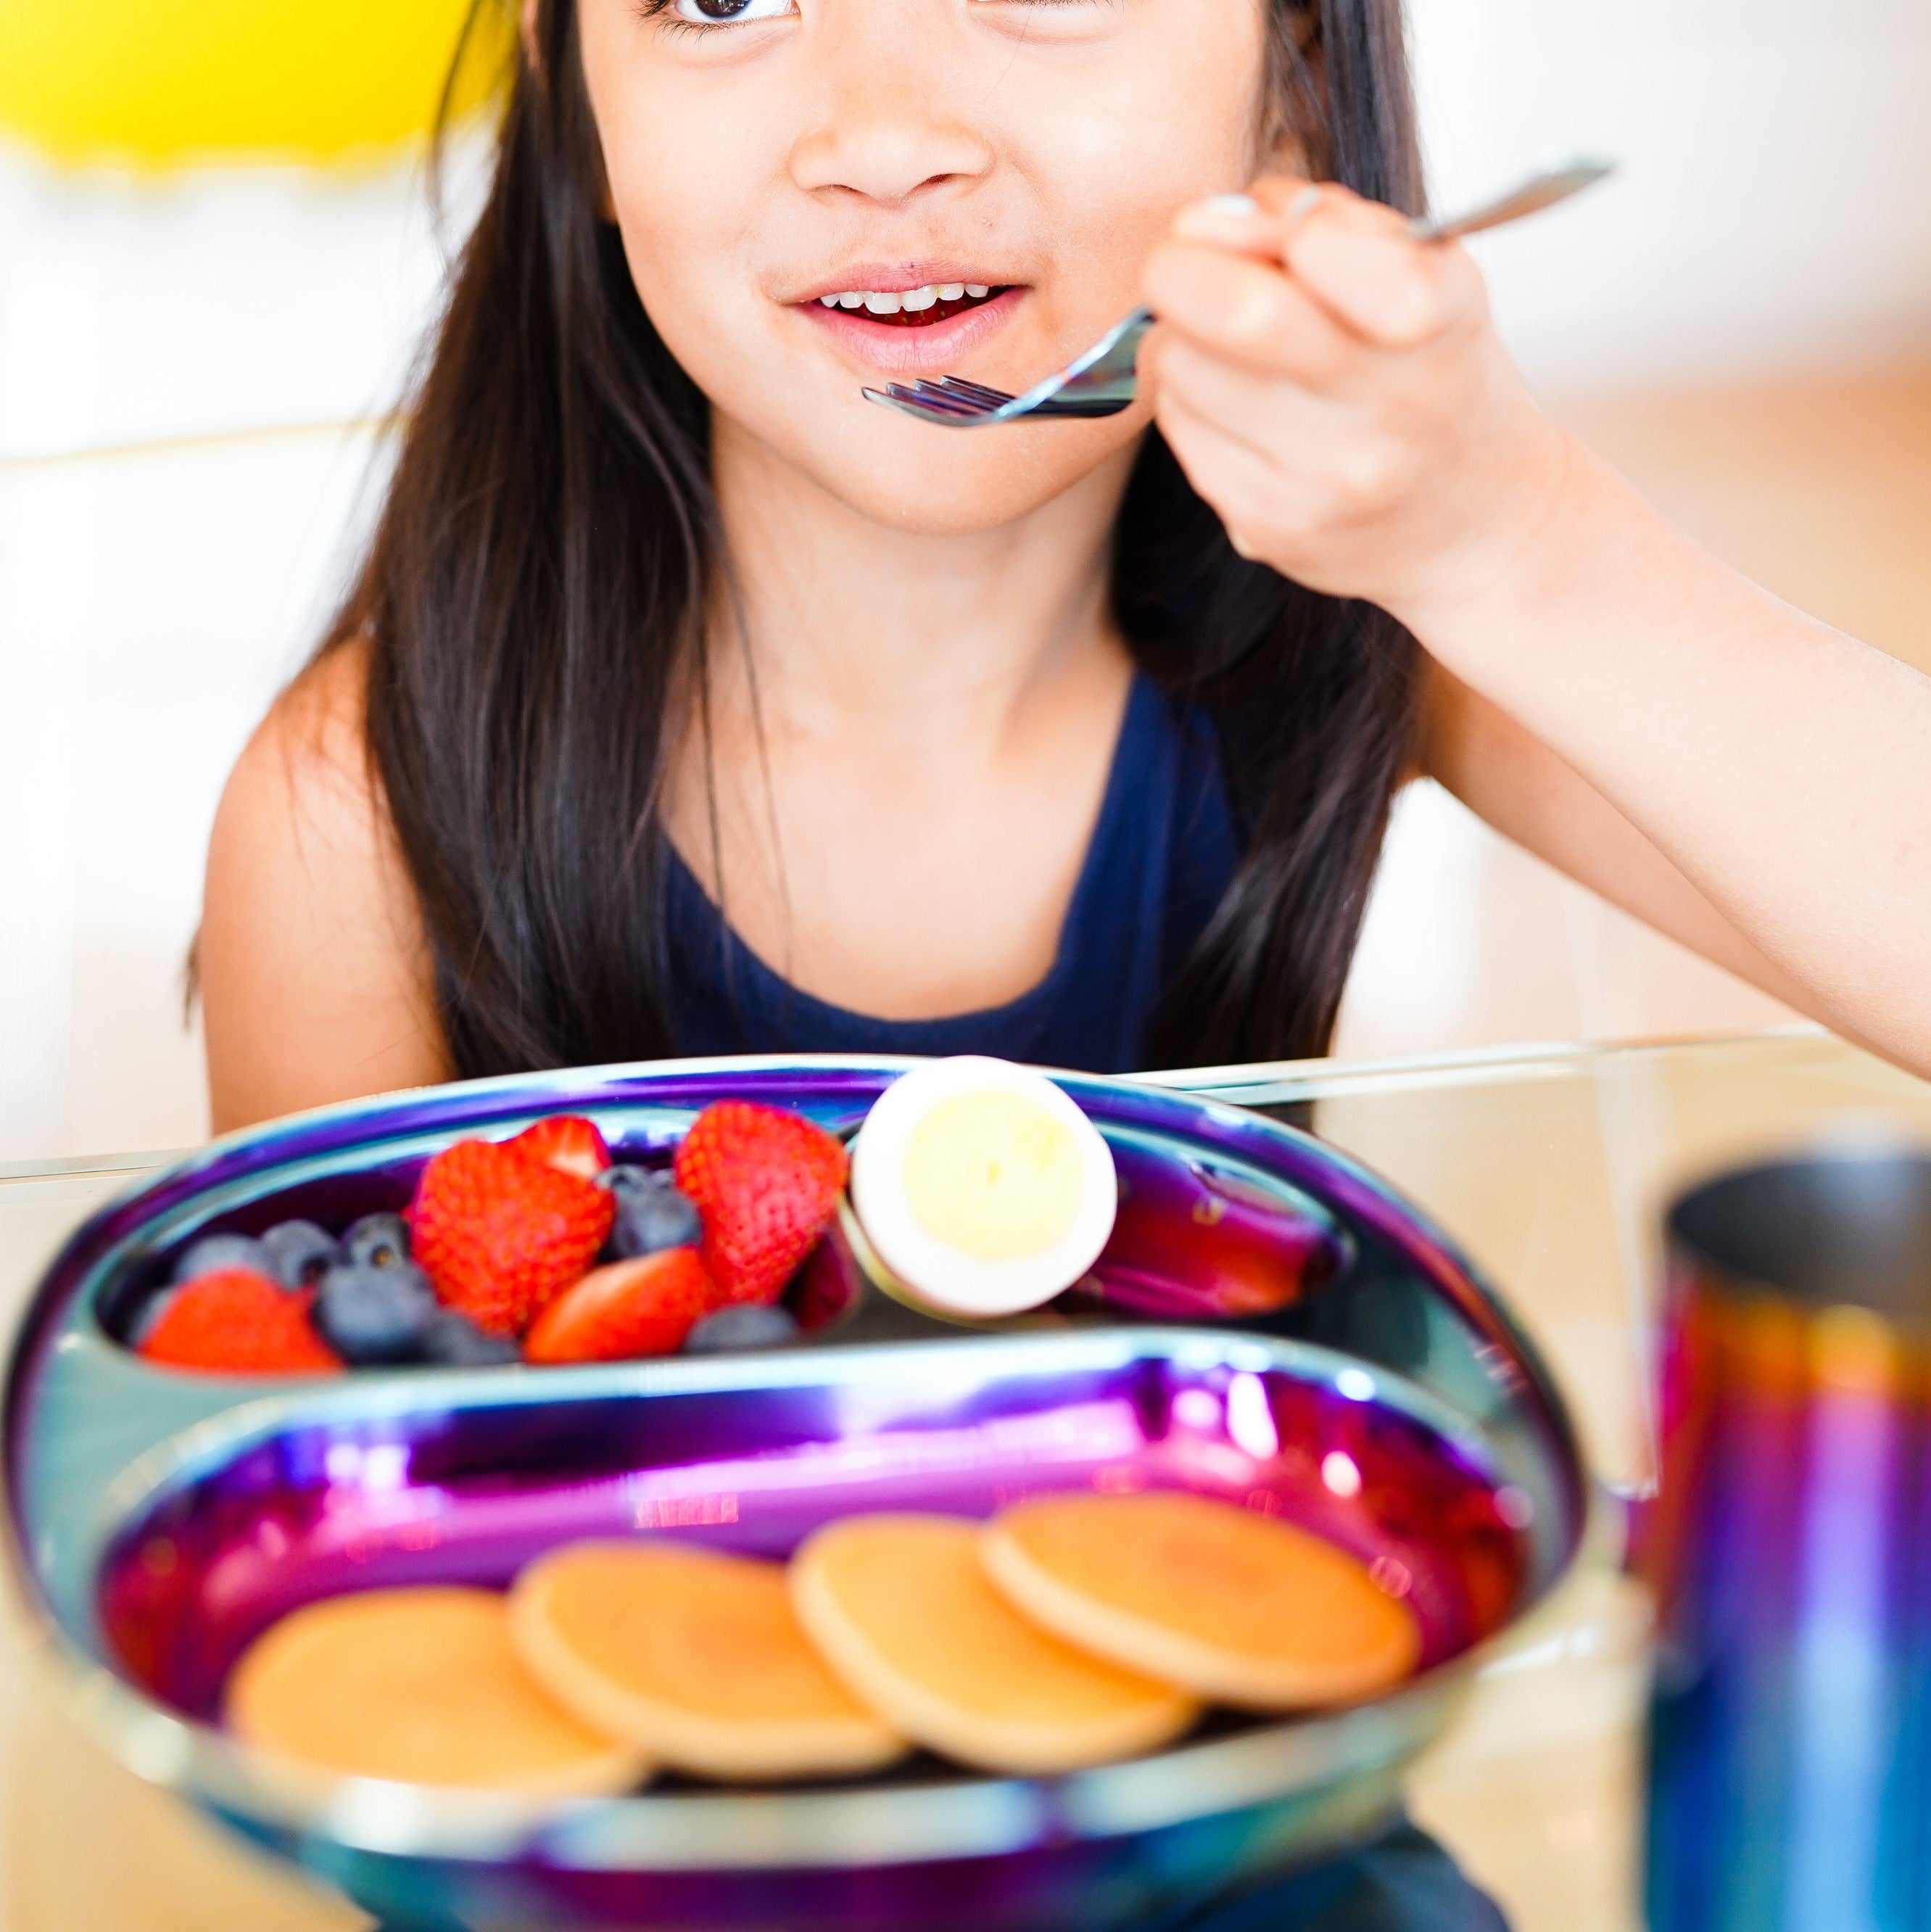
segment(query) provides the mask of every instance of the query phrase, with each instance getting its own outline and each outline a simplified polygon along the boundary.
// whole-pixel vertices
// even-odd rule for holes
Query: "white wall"
[[[226,766],[270,695],[309,645],[343,565],[345,535],[374,452],[367,434],[316,429],[385,410],[434,298],[442,264],[409,171],[320,180],[265,170],[158,183],[54,174],[0,152],[0,1159],[163,1144],[196,1136],[203,1110],[196,1046],[179,1023],[179,968],[195,922],[206,827]],[[1931,6],[1920,0],[1413,0],[1428,141],[1444,202],[1484,190],[1549,152],[1587,146],[1622,157],[1624,176],[1586,202],[1483,244],[1503,326],[1536,380],[1555,388],[1855,356],[1931,339]],[[1603,954],[1594,913],[1494,883],[1519,866],[1447,801],[1426,794],[1402,814],[1350,1012],[1351,1038],[1381,1047],[1456,1042],[1498,959],[1540,958],[1522,1030],[1613,1024],[1615,1001],[1575,993]]]
[[[0,155],[0,1159],[174,1144],[199,1137],[205,1117],[199,1043],[183,1019],[182,971],[198,915],[202,856],[222,778],[274,692],[310,650],[342,578],[379,455],[366,419],[391,407],[442,272],[416,184],[406,171],[325,182],[271,170],[156,183],[52,174],[18,155]]]
[[[1931,345],[1931,6],[1924,0],[1411,0],[1429,158],[1442,206],[1500,182],[1534,158],[1582,148],[1619,158],[1624,174],[1576,206],[1480,243],[1505,332],[1535,380],[1555,388],[1617,385],[1878,356]]]

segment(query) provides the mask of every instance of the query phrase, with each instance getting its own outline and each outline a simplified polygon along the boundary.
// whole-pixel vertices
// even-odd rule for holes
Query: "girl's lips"
[[[1014,286],[944,320],[915,327],[872,319],[865,311],[826,308],[815,299],[793,306],[793,312],[828,334],[834,344],[855,361],[888,374],[950,374],[964,356],[982,346],[1006,327],[1027,292],[1024,286]]]

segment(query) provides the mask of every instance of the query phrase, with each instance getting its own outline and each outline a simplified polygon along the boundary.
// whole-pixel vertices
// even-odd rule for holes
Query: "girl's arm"
[[[282,697],[243,753],[224,790],[211,837],[198,954],[214,1129],[220,1132],[291,1110],[449,1078],[417,910],[385,817],[371,788],[361,733],[362,654],[351,646],[328,656]]]
[[[1187,212],[1148,267],[1147,295],[1166,325],[1151,344],[1161,428],[1243,550],[1324,592],[1372,598],[1404,621],[1447,674],[1429,756],[1452,787],[1504,831],[1768,990],[1922,1071],[1931,1064],[1931,680],[1778,602],[1690,543],[1534,406],[1490,326],[1480,278],[1464,253],[1411,242],[1399,217],[1336,189],[1263,182],[1250,215],[1211,204]]]
[[[1914,670],[1777,604],[1666,526],[1606,469],[1602,495],[1570,512],[1588,527],[1567,538],[1560,584],[1470,616],[1499,658],[1513,628],[1523,662],[1474,664],[1499,703],[1441,673],[1423,754],[1433,774],[1497,829],[1631,913],[1792,1006],[1920,1070],[1931,1070],[1931,683]],[[1456,643],[1450,622],[1412,625],[1441,662]],[[1567,650],[1531,652],[1530,634],[1570,640]]]
[[[1549,748],[1492,704],[1435,664],[1424,710],[1420,768],[1504,836],[1645,922],[1783,1002],[1826,1019],[1816,998],[1750,942],[1642,831]]]

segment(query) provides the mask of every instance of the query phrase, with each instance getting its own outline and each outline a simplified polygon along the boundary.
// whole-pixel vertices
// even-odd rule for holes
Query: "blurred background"
[[[385,431],[473,199],[479,147],[459,143],[440,224],[424,196],[421,146],[463,7],[452,0],[0,0],[0,1162],[182,1144],[205,1132],[201,1054],[182,985],[208,824],[226,768],[275,691],[304,659],[341,584],[382,479]],[[1573,208],[1481,244],[1503,329],[1548,404],[1714,549],[1794,601],[1931,670],[1931,8],[1909,0],[1411,0],[1425,128],[1436,198],[1454,203],[1554,153],[1588,148],[1622,158],[1622,176]],[[1532,1040],[1615,1038],[1778,1025],[1789,1015],[1561,880],[1425,786],[1402,802],[1342,1021],[1342,1053],[1390,1054]]]

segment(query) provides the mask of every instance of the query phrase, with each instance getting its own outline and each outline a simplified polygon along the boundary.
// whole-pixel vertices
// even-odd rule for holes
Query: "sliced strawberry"
[[[519,1336],[547,1304],[585,1274],[609,1232],[616,1205],[609,1192],[531,1156],[517,1145],[469,1140],[446,1148],[424,1168],[409,1214],[413,1258],[428,1274],[442,1302],[460,1311],[488,1334]]]
[[[612,1164],[608,1148],[595,1124],[580,1116],[557,1115],[538,1121],[507,1143],[548,1165],[586,1180],[592,1180]]]
[[[704,1225],[703,1260],[725,1304],[775,1301],[835,1215],[849,1171],[845,1148],[835,1138],[799,1114],[747,1102],[723,1100],[704,1109],[676,1150],[673,1169],[676,1186],[697,1205]]]
[[[676,1353],[691,1328],[716,1304],[716,1292],[696,1249],[688,1246],[668,1250],[597,1268],[548,1304],[524,1337],[524,1355],[530,1363],[549,1364],[619,1360]]]
[[[308,1314],[314,1291],[307,1288],[291,1293],[277,1282],[250,1270],[232,1268],[199,1276],[175,1293],[139,1346],[139,1352],[150,1362],[185,1369],[259,1375],[316,1373],[340,1370],[343,1364],[313,1329]]]

